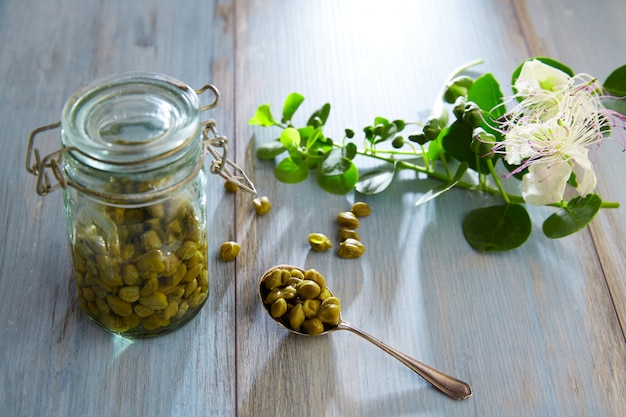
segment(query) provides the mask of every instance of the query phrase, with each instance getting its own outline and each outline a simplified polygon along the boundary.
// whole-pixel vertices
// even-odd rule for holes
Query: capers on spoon
[[[342,319],[341,315],[340,300],[326,286],[325,278],[317,271],[313,269],[306,270],[292,265],[278,265],[271,268],[264,273],[259,282],[259,293],[261,301],[269,315],[278,323],[288,330],[296,334],[312,336],[325,334],[338,330],[347,330],[359,336],[372,343],[398,360],[418,374],[440,391],[452,398],[461,400],[472,396],[472,391],[470,385],[440,371],[393,348]]]

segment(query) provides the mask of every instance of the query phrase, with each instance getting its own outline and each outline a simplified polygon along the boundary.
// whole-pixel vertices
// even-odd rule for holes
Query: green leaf
[[[514,86],[516,81],[519,77],[522,68],[525,62],[531,60],[535,59],[547,65],[551,66],[564,72],[571,77],[573,77],[574,73],[572,69],[568,66],[558,61],[548,57],[542,57],[538,56],[536,57],[532,57],[525,60],[515,69],[512,75],[511,85]],[[517,93],[516,89],[514,87],[512,92]]]
[[[270,106],[269,104],[261,104],[257,109],[256,114],[248,122],[248,124],[253,125],[258,125],[262,126],[267,127],[275,125],[279,125],[273,117]]]
[[[294,114],[304,100],[304,96],[296,92],[292,92],[292,93],[288,95],[284,102],[282,114],[282,122],[286,123],[291,120]]]
[[[374,170],[368,172],[360,177],[359,181],[355,185],[356,190],[362,194],[371,195],[379,193],[383,191],[392,183],[395,173],[395,164],[386,164]]]
[[[275,168],[275,176],[279,181],[292,184],[302,182],[307,178],[309,169],[306,161],[300,160],[295,160],[289,157],[280,161]]]
[[[359,176],[357,166],[349,159],[344,157],[341,149],[335,149],[328,154],[320,163],[318,169],[318,183],[322,189],[331,193],[341,195],[348,193],[354,188]]]
[[[321,128],[317,128],[312,131],[311,134],[306,137],[306,146],[307,150],[312,148],[316,142],[320,139],[323,139],[324,137],[322,134],[322,130]]]
[[[300,145],[301,138],[298,130],[290,127],[283,130],[280,137],[280,141],[286,149],[291,149],[298,148]]]
[[[611,94],[617,96],[626,96],[626,64],[617,69],[612,72],[608,77],[604,83],[604,88]]]
[[[602,201],[600,197],[596,194],[589,194],[583,198],[577,197],[568,202],[567,206],[553,214],[544,221],[542,229],[546,236],[553,239],[560,238],[570,235],[580,230],[589,224],[601,207]]]
[[[286,149],[278,138],[275,140],[271,141],[262,145],[258,147],[256,153],[257,157],[261,159],[266,160],[272,159],[284,152]]]
[[[471,149],[472,137],[472,128],[467,124],[459,120],[457,120],[450,125],[448,129],[443,132],[442,141],[443,147],[448,154],[460,162],[466,162],[470,168],[476,171],[480,170],[481,173],[489,172],[487,164],[483,161],[479,161],[478,165],[476,155]]]
[[[433,199],[454,187],[462,178],[468,168],[468,163],[464,162],[459,165],[459,166],[452,180],[446,183],[434,188],[430,190],[421,197],[414,205],[417,206],[422,204]]]
[[[469,91],[467,101],[471,101],[475,103],[489,116],[496,119],[502,116],[507,112],[503,104],[503,95],[499,83],[491,73],[485,73],[476,79]]]
[[[526,210],[522,205],[514,204],[507,204],[477,209],[472,211],[465,217],[463,224],[463,230],[465,238],[470,245],[476,249],[483,252],[504,251],[515,249],[525,243],[532,231],[532,226],[530,218]]]
[[[307,122],[308,127],[309,126],[314,126],[314,119],[318,117],[321,121],[323,126],[325,124],[328,118],[330,112],[331,106],[328,102],[319,109],[312,114]]]

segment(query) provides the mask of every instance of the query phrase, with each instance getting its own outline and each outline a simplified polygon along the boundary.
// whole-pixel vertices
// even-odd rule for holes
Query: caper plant
[[[248,124],[281,128],[280,137],[257,147],[257,157],[267,160],[276,160],[275,177],[282,182],[297,183],[306,179],[310,172],[315,172],[319,186],[329,193],[344,194],[354,190],[364,194],[376,194],[386,190],[400,170],[412,170],[438,180],[442,183],[425,194],[415,204],[422,204],[453,188],[460,188],[500,196],[501,204],[470,210],[463,222],[464,236],[470,245],[479,251],[507,251],[521,246],[531,234],[531,220],[524,204],[555,207],[556,211],[544,221],[542,229],[548,238],[560,238],[572,234],[585,227],[601,208],[617,208],[619,203],[602,201],[595,191],[597,180],[588,154],[606,139],[620,139],[623,147],[626,109],[626,65],[614,70],[603,84],[587,74],[576,74],[566,65],[547,57],[534,57],[526,60],[514,70],[511,81],[513,95],[505,98],[498,81],[489,71],[473,78],[466,74],[468,69],[483,62],[478,60],[467,63],[452,71],[445,81],[426,120],[409,122],[397,119],[378,117],[359,132],[346,127],[340,141],[333,140],[323,132],[332,107],[327,103],[311,114],[304,126],[296,127],[292,121],[305,96],[295,92],[285,98],[280,121],[274,117],[269,104],[260,105]],[[504,181],[521,181],[521,195],[505,191]],[[356,156],[379,161],[375,168],[357,166]]]

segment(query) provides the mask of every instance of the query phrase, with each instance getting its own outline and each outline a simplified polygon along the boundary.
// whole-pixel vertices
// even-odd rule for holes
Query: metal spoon
[[[398,360],[415,372],[439,390],[450,397],[458,400],[467,398],[472,395],[472,390],[469,384],[453,377],[403,353],[393,348],[369,334],[359,329],[341,318],[339,324],[335,326],[330,326],[326,325],[327,329],[318,335],[323,335],[338,330],[347,330],[359,336],[372,343]],[[290,265],[278,265],[271,268],[263,274],[259,283],[259,295],[261,299],[261,303],[265,306],[263,300],[267,292],[264,288],[262,281],[267,274],[276,269],[284,269],[291,270],[296,269],[305,272],[302,268]],[[271,318],[283,327],[291,332],[300,335],[311,336],[304,332],[291,329],[279,320],[270,315]],[[266,310],[269,314],[268,306],[266,306]]]

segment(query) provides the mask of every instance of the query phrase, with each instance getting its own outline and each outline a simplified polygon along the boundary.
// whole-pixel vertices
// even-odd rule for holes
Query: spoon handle
[[[357,328],[348,322],[343,321],[338,325],[338,329],[347,330],[362,337],[377,346],[384,351],[391,355],[418,374],[442,392],[450,397],[458,400],[468,398],[473,394],[470,385],[432,367],[401,352],[393,348],[369,334]]]

